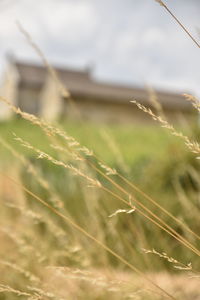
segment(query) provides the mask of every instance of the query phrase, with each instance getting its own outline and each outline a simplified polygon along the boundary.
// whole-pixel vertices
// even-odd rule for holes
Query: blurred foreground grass
[[[49,289],[55,294],[65,294],[67,290],[58,288],[66,272],[69,280],[63,282],[68,286],[69,300],[79,295],[80,299],[123,299],[128,299],[140,290],[142,296],[137,299],[163,299],[155,296],[145,296],[135,276],[133,285],[129,283],[124,292],[118,277],[122,271],[122,276],[132,282],[132,277],[127,272],[127,268],[114,257],[99,247],[80,232],[75,230],[41,205],[31,196],[2,176],[0,182],[1,209],[0,240],[2,244],[0,267],[3,283],[31,294],[30,283],[36,287],[34,291],[40,294]],[[72,158],[67,153],[63,153],[50,147],[52,141],[40,129],[23,120],[16,119],[10,122],[0,124],[0,135],[20,154],[26,157],[36,170],[35,177],[30,172],[29,167],[25,166],[4,147],[0,145],[1,166],[9,176],[16,178],[30,190],[53,206],[57,206],[65,215],[70,217],[85,230],[145,273],[169,271],[176,272],[174,264],[154,254],[145,254],[142,249],[155,249],[162,253],[164,252],[186,265],[191,262],[195,270],[199,268],[199,262],[193,253],[146,219],[138,214],[137,210],[131,214],[121,214],[108,218],[119,209],[128,209],[125,205],[113,196],[95,187],[89,187],[85,179],[74,175],[69,171],[48,161],[38,158],[34,151],[26,149],[14,139],[13,132],[35,147],[40,149],[65,162],[71,162]],[[132,182],[137,184],[150,195],[155,196],[157,202],[191,227],[195,232],[199,232],[199,196],[200,184],[198,179],[198,163],[179,140],[157,126],[115,125],[104,126],[92,123],[81,123],[68,121],[60,124],[68,134],[74,137],[82,144],[90,148],[104,161],[116,169]],[[184,228],[176,223],[124,183],[117,177],[112,177],[116,183],[121,185],[152,211],[159,216],[183,236],[188,238],[195,246],[199,247],[199,241],[188,235]],[[173,279],[171,275],[159,283],[170,291],[182,297],[186,293],[181,288],[183,282],[190,284],[185,277],[181,280],[179,275]],[[88,175],[99,180],[107,188],[128,199],[119,191],[86,164],[79,161],[72,162]],[[196,281],[186,299],[196,299],[197,291]],[[58,278],[55,291],[47,280],[53,272],[53,282]],[[106,277],[102,284],[102,275],[106,274],[112,277],[112,285]],[[91,275],[94,279],[95,295],[91,292]],[[16,299],[7,297],[8,290],[0,299]],[[117,271],[117,279],[113,283],[113,273]],[[105,286],[107,290],[98,288],[99,284]],[[79,284],[75,288],[72,280]],[[93,269],[92,275],[86,272]],[[42,291],[35,290],[42,286]],[[10,277],[9,268],[13,271]],[[45,299],[49,299],[46,291]],[[28,270],[29,274],[22,270]],[[56,295],[53,299],[59,299]],[[56,269],[45,269],[51,267]],[[182,282],[176,286],[178,281]]]

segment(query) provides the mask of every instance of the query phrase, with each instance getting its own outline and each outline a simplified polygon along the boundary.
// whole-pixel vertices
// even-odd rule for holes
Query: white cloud
[[[165,42],[166,38],[167,38],[165,33],[164,30],[162,30],[158,28],[153,27],[148,29],[147,29],[142,36],[141,39],[144,45],[148,46],[151,45],[155,46],[155,44],[161,44]]]
[[[51,5],[48,5],[48,13],[45,14],[45,5],[43,8],[43,13],[40,12],[40,17],[46,30],[51,37],[57,39],[59,38],[64,41],[67,40],[73,42],[77,40],[77,38],[90,36],[93,32],[96,25],[95,11],[90,3],[86,1],[76,1],[74,2],[63,2],[59,5],[55,2],[51,2]]]
[[[1,61],[6,50],[12,49],[19,56],[23,58],[36,58],[34,52],[19,33],[15,24],[15,19],[19,20],[50,59],[60,64],[82,66],[93,61],[96,66],[96,76],[107,79],[142,84],[149,82],[155,85],[180,89],[194,89],[199,92],[199,73],[200,67],[199,50],[165,11],[153,0],[79,0],[45,0],[41,1],[27,0],[21,0],[18,4],[7,8],[0,12],[0,40],[1,44],[0,55]],[[186,1],[182,0],[166,1],[173,11],[195,35],[195,28],[199,26],[199,13],[200,3],[196,0]]]

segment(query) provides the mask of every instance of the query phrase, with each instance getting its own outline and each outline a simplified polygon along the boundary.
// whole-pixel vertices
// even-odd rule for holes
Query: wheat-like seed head
[[[25,292],[12,288],[11,286],[0,284],[0,293],[7,292],[12,293],[18,296],[24,296],[28,297],[27,296],[29,297],[33,296],[29,293]]]
[[[38,159],[45,159],[52,162],[53,164],[64,167],[66,169],[72,170],[74,174],[84,178],[91,184],[91,186],[97,187],[101,187],[102,186],[100,182],[97,180],[92,178],[86,174],[85,175],[82,171],[71,164],[67,164],[61,161],[54,158],[50,155],[44,152],[37,148],[36,148],[26,141],[19,137],[18,137],[14,134],[16,140],[23,146],[28,149],[30,149],[37,153],[38,155]]]
[[[154,121],[158,121],[161,125],[161,127],[168,129],[171,133],[171,134],[180,138],[184,141],[185,145],[189,148],[190,151],[196,154],[200,154],[200,147],[199,143],[195,141],[191,141],[188,137],[181,132],[176,131],[176,130],[173,125],[169,124],[167,120],[165,120],[160,116],[155,115],[150,108],[147,108],[143,105],[134,100],[130,102],[134,103],[134,104],[141,110],[151,116],[151,117]]]
[[[110,215],[109,214],[109,218],[111,218],[119,214],[123,213],[127,214],[131,214],[137,209],[135,207],[129,210],[125,209],[119,209],[115,211],[115,212]]]
[[[167,253],[163,252],[161,253],[155,250],[156,249],[148,250],[143,248],[142,250],[147,254],[154,254],[168,261],[168,262],[173,264],[175,266],[172,266],[176,269],[188,271],[191,271],[193,268],[191,262],[186,264],[185,264],[181,262],[180,262],[172,257],[168,256]]]
[[[199,99],[198,99],[192,95],[188,94],[183,94],[183,95],[186,99],[187,101],[191,102],[194,108],[199,112],[200,112],[200,103]]]
[[[154,0],[162,6],[165,6],[163,2],[164,1],[158,0]]]

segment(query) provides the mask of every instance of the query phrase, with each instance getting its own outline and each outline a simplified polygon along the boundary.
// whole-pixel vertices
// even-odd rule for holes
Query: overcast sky
[[[94,76],[100,80],[143,86],[150,83],[153,87],[168,89],[174,89],[178,91],[193,91],[200,96],[200,51],[184,33],[165,10],[153,0],[29,0],[0,0],[0,49],[1,71],[6,52],[10,51],[21,59],[39,60],[16,26],[15,21],[19,20],[25,29],[29,32],[33,39],[40,47],[50,61],[55,64],[77,68],[82,68],[88,65],[92,66]],[[167,5],[193,34],[200,40],[200,34],[197,29],[200,28],[200,0],[166,0]]]

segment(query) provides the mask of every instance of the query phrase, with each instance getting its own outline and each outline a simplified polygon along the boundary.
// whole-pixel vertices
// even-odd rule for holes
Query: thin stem
[[[200,48],[200,44],[197,41],[188,30],[171,11],[164,2],[160,0],[156,1],[158,0],[155,1],[157,2],[167,10],[167,11],[173,18],[181,27],[190,38],[196,45],[199,49]]]

